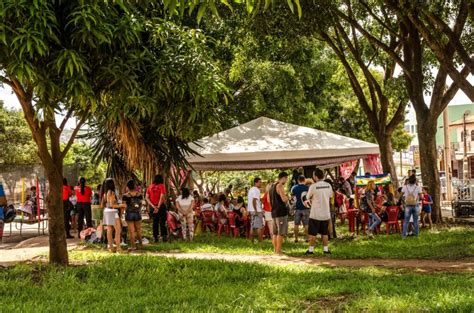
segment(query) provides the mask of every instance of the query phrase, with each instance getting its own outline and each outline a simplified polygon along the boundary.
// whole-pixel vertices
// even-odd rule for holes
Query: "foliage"
[[[56,267],[41,264],[31,265],[22,265],[0,270],[0,288],[16,296],[14,302],[2,297],[2,309],[6,311],[75,311],[80,309],[87,311],[184,311],[255,312],[292,310],[301,311],[472,311],[474,307],[474,287],[472,275],[468,273],[422,273],[376,268],[344,268],[314,267],[306,265],[283,266],[213,260],[187,260],[139,255],[109,255],[98,260],[93,257],[82,259],[79,252],[72,252],[72,258],[88,264],[60,269]]]
[[[89,144],[82,142],[75,142],[71,147],[64,159],[64,165],[79,165],[79,175],[86,178],[87,183],[94,186],[103,182],[106,177],[106,173],[107,165],[105,162],[101,162],[97,163],[93,161],[93,152]]]
[[[30,130],[20,111],[5,108],[3,102],[0,101],[0,166],[25,165],[37,164],[39,161],[35,144],[32,139]]]

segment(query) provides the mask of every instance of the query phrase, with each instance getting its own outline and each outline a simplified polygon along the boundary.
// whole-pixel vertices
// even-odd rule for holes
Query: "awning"
[[[327,132],[270,119],[265,117],[261,117],[241,125],[202,139],[191,145],[191,148],[198,152],[201,156],[191,156],[186,159],[197,170],[245,170],[287,168],[315,165],[337,164],[374,155],[379,154],[379,147],[375,144]]]

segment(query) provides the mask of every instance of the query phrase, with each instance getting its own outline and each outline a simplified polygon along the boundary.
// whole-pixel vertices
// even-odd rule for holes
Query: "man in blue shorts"
[[[294,228],[295,242],[298,243],[299,231],[299,225],[303,224],[305,231],[305,235],[307,236],[308,229],[308,225],[310,209],[303,204],[306,200],[306,196],[308,192],[309,188],[305,183],[307,179],[301,175],[297,178],[298,184],[292,187],[291,193],[296,200],[296,208],[295,215]]]

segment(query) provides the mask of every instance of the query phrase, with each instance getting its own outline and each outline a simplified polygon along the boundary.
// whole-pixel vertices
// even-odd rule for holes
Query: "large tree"
[[[0,81],[12,88],[18,99],[38,150],[39,157],[45,169],[50,191],[48,199],[49,218],[50,258],[51,263],[68,264],[61,195],[62,189],[63,162],[81,126],[94,115],[110,112],[110,123],[120,123],[129,116],[138,117],[150,116],[152,111],[161,116],[159,131],[172,137],[176,126],[186,126],[201,114],[200,108],[223,100],[219,96],[223,86],[215,76],[213,85],[209,85],[209,80],[197,80],[210,72],[204,72],[196,76],[194,81],[179,81],[175,75],[181,71],[181,57],[192,60],[197,50],[190,49],[187,54],[176,54],[177,58],[161,58],[167,51],[169,42],[167,38],[177,31],[174,23],[164,23],[163,19],[143,17],[148,8],[119,1],[94,1],[87,3],[80,1],[58,1],[33,2],[27,1],[4,1],[0,3],[1,28],[0,47]],[[77,118],[77,125],[67,143],[61,147],[60,138],[70,117]],[[189,91],[193,92],[188,102],[173,103],[162,99],[172,99]],[[180,119],[166,115],[172,105],[174,111],[179,113]],[[64,112],[64,117],[57,124],[55,112]],[[150,3],[153,12],[160,14],[160,6],[155,7]],[[175,40],[173,49],[180,49],[180,42]],[[197,31],[189,30],[188,38],[195,36]]]
[[[365,7],[367,18],[371,19],[377,27],[367,27],[363,19],[346,9],[350,4],[356,2],[347,0],[343,6],[336,9],[337,16],[351,25],[358,33],[369,41],[371,45],[379,48],[400,67],[403,74],[404,83],[410,100],[416,110],[421,166],[423,183],[429,188],[433,196],[434,204],[433,216],[434,220],[441,221],[440,192],[440,183],[438,171],[436,142],[434,134],[437,130],[437,119],[463,84],[461,80],[456,80],[450,85],[447,79],[449,75],[455,75],[452,68],[456,55],[456,44],[466,31],[466,24],[469,18],[464,5],[457,6],[458,11],[451,8],[449,12],[457,12],[457,14],[451,14],[452,25],[450,29],[451,35],[447,38],[446,49],[437,57],[427,46],[422,34],[413,21],[414,17],[419,18],[420,14],[419,6],[423,3],[404,1],[356,1]],[[400,49],[394,49],[383,39],[393,35],[400,43]],[[431,33],[439,39],[446,38],[444,32],[437,28],[433,28]],[[459,74],[466,78],[469,73],[469,65],[464,64]],[[432,94],[429,104],[425,102],[424,95],[428,90]],[[383,29],[387,35],[383,38],[377,37],[378,29]],[[391,20],[396,20],[396,24],[385,23],[387,17]],[[459,4],[466,3],[463,1],[455,1]]]

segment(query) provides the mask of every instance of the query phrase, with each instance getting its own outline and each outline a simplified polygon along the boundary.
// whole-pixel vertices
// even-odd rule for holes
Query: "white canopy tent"
[[[289,168],[304,166],[338,164],[379,154],[379,147],[375,144],[331,133],[279,121],[264,117],[260,117],[249,122],[202,139],[190,145],[192,149],[199,153],[199,156],[189,156],[186,160],[197,170],[243,170]]]

